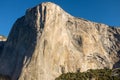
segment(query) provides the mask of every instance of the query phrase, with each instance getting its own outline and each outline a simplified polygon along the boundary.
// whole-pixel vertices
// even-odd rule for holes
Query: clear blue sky
[[[10,30],[13,24],[16,20],[18,18],[24,15],[26,10],[27,9],[32,7],[36,5],[41,3],[42,2],[50,1],[55,3],[59,5],[67,12],[74,16],[79,17],[93,21],[102,23],[113,26],[120,26],[120,0],[0,0],[0,34],[7,36],[8,36]]]

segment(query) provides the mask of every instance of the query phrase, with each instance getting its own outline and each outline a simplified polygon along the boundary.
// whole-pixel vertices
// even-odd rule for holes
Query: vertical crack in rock
[[[40,29],[43,30],[46,19],[46,6],[43,6],[41,3],[40,8],[39,12],[40,10],[39,14],[40,12]]]

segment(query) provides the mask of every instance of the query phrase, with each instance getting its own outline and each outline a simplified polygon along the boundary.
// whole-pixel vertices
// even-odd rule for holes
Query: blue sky
[[[74,16],[79,17],[90,20],[96,22],[102,23],[112,26],[120,26],[120,0],[1,0],[0,3],[0,34],[7,36],[8,36],[9,33],[12,27],[12,26],[16,20],[18,18],[24,15],[26,10],[26,9],[30,8],[36,5],[42,3],[40,2],[44,2],[48,1],[53,2],[59,5],[60,6],[67,12]]]

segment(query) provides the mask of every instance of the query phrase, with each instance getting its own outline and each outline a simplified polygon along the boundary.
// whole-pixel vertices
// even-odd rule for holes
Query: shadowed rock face
[[[6,40],[6,38],[5,37],[0,35],[0,58],[2,53]],[[10,77],[5,75],[0,74],[0,80],[10,80]],[[1,64],[0,66],[2,66]]]
[[[0,57],[4,46],[5,41],[4,43],[4,41],[0,41]]]
[[[63,73],[81,71],[81,72],[85,71],[89,69],[98,69],[107,67],[108,68],[119,67],[118,63],[120,59],[119,57],[120,51],[120,29],[118,28],[113,28],[108,26],[104,24],[95,23],[90,21],[79,18],[76,18],[68,14],[58,6],[55,4],[48,2],[47,3],[43,3],[33,8],[27,10],[25,16],[22,17],[17,20],[14,25],[10,33],[7,41],[4,47],[0,61],[0,73],[1,74],[10,76],[12,80],[53,80],[61,74]]]
[[[4,46],[6,39],[4,36],[0,36],[0,56],[1,56]]]

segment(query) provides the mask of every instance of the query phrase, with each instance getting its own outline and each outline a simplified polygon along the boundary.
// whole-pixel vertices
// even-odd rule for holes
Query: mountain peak
[[[50,2],[46,2],[34,7],[27,10],[25,15],[17,20],[13,26],[10,33],[6,43],[2,52],[2,56],[0,58],[0,70],[0,74],[10,76],[11,80],[53,80],[61,74],[63,73],[80,71],[81,72],[89,70],[87,69],[92,69],[115,68],[120,67],[119,63],[120,61],[119,54],[120,56],[120,29],[116,28],[112,28],[107,25],[92,22],[87,20],[76,18],[72,16],[65,12],[65,11],[55,4]]]

